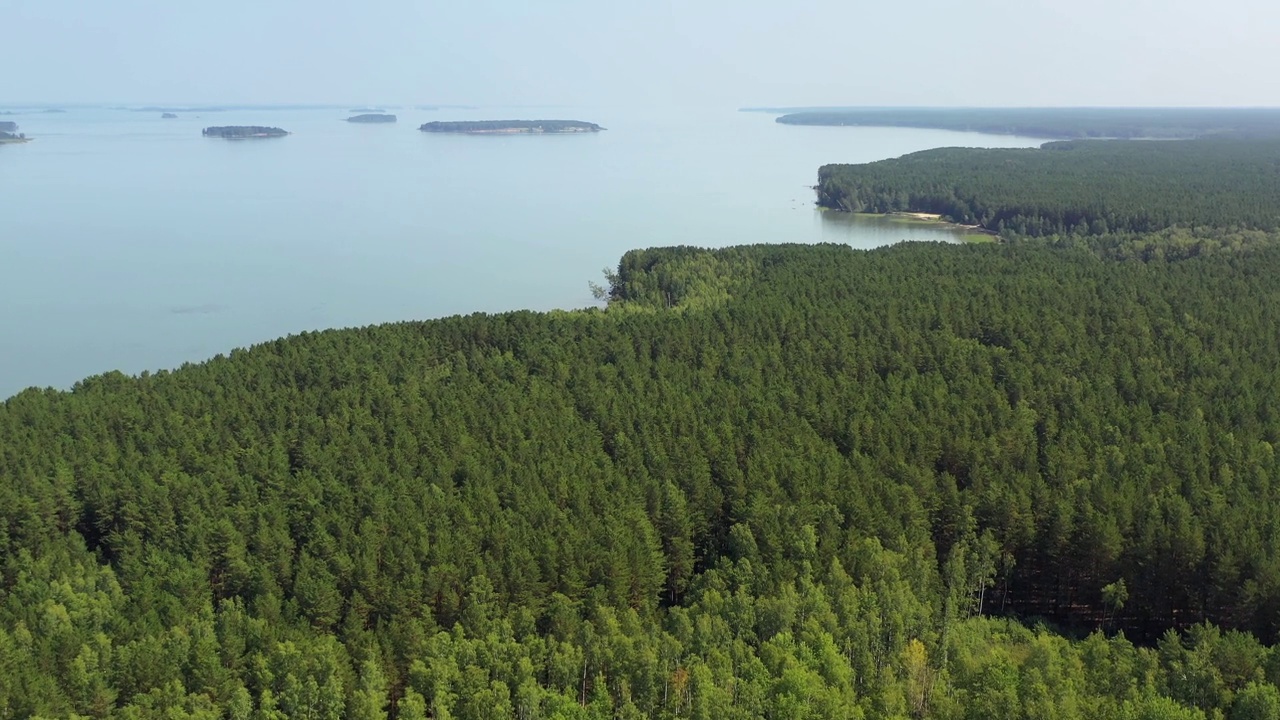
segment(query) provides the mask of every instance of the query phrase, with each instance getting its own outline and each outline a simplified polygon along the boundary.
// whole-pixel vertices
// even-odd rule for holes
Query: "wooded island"
[[[281,128],[257,126],[222,126],[220,127],[208,127],[203,130],[203,135],[207,137],[213,137],[229,139],[245,139],[270,138],[287,136],[289,133]]]
[[[17,123],[9,121],[0,121],[0,144],[19,144],[28,142],[29,140],[26,135],[18,132],[19,128]]]
[[[354,116],[347,119],[347,122],[356,123],[378,124],[379,123],[395,123],[397,119],[396,115],[391,114],[373,113],[368,113]]]

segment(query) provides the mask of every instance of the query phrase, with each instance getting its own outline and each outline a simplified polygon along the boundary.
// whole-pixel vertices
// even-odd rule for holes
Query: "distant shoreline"
[[[743,111],[784,113],[774,119],[779,124],[801,126],[891,127],[941,130],[1057,140],[1184,140],[1215,137],[1251,138],[1280,136],[1280,108],[915,108],[751,108]]]

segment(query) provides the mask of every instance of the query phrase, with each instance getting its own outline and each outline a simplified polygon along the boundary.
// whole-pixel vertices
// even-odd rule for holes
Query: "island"
[[[5,144],[17,144],[29,142],[29,139],[23,134],[17,132],[18,126],[15,122],[4,121],[0,123],[0,145]]]
[[[286,136],[290,133],[280,128],[256,126],[222,126],[220,127],[208,127],[203,130],[203,136],[208,137],[215,137],[234,140],[243,139],[269,138]]]
[[[166,112],[161,115],[161,119],[177,119],[178,115],[174,113],[170,112]]]
[[[419,128],[421,132],[442,133],[486,134],[568,134],[598,132],[606,129],[594,123],[565,120],[504,120],[500,121],[455,121],[449,122],[435,121],[424,124]]]
[[[383,123],[394,123],[398,120],[394,114],[371,113],[353,116],[347,119],[347,122],[372,124]]]
[[[385,109],[374,107],[364,107],[362,108],[354,108],[348,111],[354,113],[383,113]]]

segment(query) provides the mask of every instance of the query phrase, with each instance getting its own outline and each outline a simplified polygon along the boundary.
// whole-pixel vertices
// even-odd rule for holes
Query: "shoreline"
[[[1000,238],[999,234],[977,225],[967,225],[945,220],[941,214],[906,211],[896,211],[885,213],[850,213],[855,216],[882,219],[894,222],[935,225],[950,229],[961,233],[964,241],[970,243],[999,242]],[[832,210],[836,212],[845,212],[838,210]]]

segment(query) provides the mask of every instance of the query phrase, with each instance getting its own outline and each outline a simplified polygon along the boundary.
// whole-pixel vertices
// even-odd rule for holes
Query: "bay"
[[[0,399],[29,386],[67,387],[86,376],[117,369],[131,374],[172,367],[299,331],[517,309],[575,308],[592,304],[587,286],[631,248],[687,244],[711,247],[766,242],[839,242],[866,249],[904,240],[957,241],[958,234],[943,227],[857,220],[815,209],[811,187],[822,163],[873,161],[938,146],[1036,146],[1040,139],[912,129],[782,126],[770,115],[701,108],[519,108],[437,111],[396,109],[398,124],[352,125],[343,110],[247,110],[189,113],[167,121],[158,114],[92,108],[10,117],[36,142],[0,147]],[[475,136],[420,133],[416,126],[431,119],[583,119],[609,128],[600,134],[555,136]],[[201,137],[203,126],[243,124],[280,126],[294,134],[280,139],[229,141]]]

